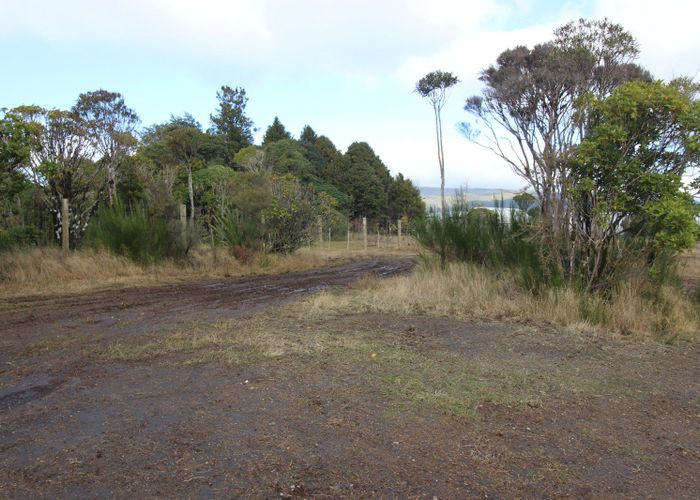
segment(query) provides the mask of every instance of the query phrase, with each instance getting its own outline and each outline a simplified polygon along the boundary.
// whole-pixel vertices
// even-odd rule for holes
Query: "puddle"
[[[9,411],[28,402],[42,398],[55,390],[60,384],[58,381],[53,381],[32,386],[28,388],[8,393],[0,397],[0,413]]]

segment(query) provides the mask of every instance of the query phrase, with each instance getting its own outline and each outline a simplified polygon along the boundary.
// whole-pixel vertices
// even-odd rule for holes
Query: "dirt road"
[[[18,299],[0,306],[0,498],[287,498],[392,497],[411,498],[520,497],[695,498],[700,486],[700,351],[697,345],[671,346],[637,344],[540,325],[497,322],[473,323],[415,315],[348,314],[316,316],[277,306],[324,288],[345,285],[365,275],[387,276],[411,269],[411,260],[387,258],[280,276],[269,276],[61,297]]]
[[[274,306],[326,289],[345,286],[353,281],[365,276],[385,277],[405,272],[411,269],[415,263],[411,258],[384,258],[369,260],[359,260],[342,265],[286,274],[247,277],[147,288],[130,288],[77,295],[19,298],[6,300],[0,307],[0,346],[7,342],[35,342],[45,336],[54,336],[76,332],[97,337],[145,333],[199,320],[223,320],[249,315],[262,308]]]

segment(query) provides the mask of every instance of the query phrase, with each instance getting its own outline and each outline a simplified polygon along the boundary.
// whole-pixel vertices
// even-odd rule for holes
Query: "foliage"
[[[94,248],[105,248],[118,255],[126,256],[139,263],[146,264],[157,262],[168,257],[175,257],[183,255],[183,249],[180,245],[176,228],[170,227],[164,218],[149,217],[145,210],[140,207],[129,213],[122,205],[118,203],[112,208],[105,207],[99,210],[86,235],[86,244]]]
[[[265,146],[278,141],[285,140],[291,140],[292,138],[290,133],[286,129],[277,116],[275,116],[272,124],[268,128],[265,133],[263,137],[262,145]]]
[[[418,219],[416,226],[416,235],[420,243],[437,254],[441,262],[454,261],[470,262],[495,269],[508,268],[514,270],[520,279],[520,284],[532,291],[540,291],[543,286],[558,283],[560,278],[545,272],[538,241],[532,238],[532,226],[529,220],[513,209],[507,222],[503,204],[497,204],[496,211],[470,206],[463,193],[458,193],[452,203],[448,204],[446,212],[442,214],[432,210],[425,219]]]
[[[126,106],[122,94],[111,92],[102,89],[81,94],[72,111],[84,122],[86,132],[92,139],[97,157],[96,160],[104,164],[106,171],[107,192],[109,204],[113,204],[116,198],[116,182],[118,171],[125,158],[136,146],[135,129],[139,122],[138,115],[131,109]]]
[[[298,179],[290,175],[274,176],[271,180],[272,206],[264,211],[266,240],[266,249],[273,252],[290,253],[296,250],[309,238],[311,230],[318,214],[318,209],[314,201],[312,191],[301,184]]]
[[[353,198],[352,215],[373,218],[386,214],[388,206],[388,190],[391,179],[389,171],[382,161],[368,144],[364,142],[356,142],[350,145],[343,158],[343,169],[339,173],[340,181],[334,184]]]
[[[224,85],[217,93],[217,98],[219,102],[219,107],[216,113],[210,116],[212,124],[210,133],[220,139],[223,145],[223,159],[226,165],[233,167],[234,163],[234,155],[243,148],[252,144],[254,128],[252,121],[245,113],[248,100],[245,89],[238,87],[233,88]]]
[[[687,170],[697,166],[700,160],[700,104],[681,92],[675,84],[631,82],[618,87],[607,99],[597,99],[591,103],[592,128],[587,138],[577,150],[577,160],[572,170],[573,226],[578,245],[576,249],[583,254],[580,259],[585,265],[587,286],[606,281],[606,270],[625,258],[620,252],[620,239],[640,238],[648,242],[649,253],[659,250],[679,251],[692,247],[698,236],[698,227],[695,221],[698,210],[691,195],[683,190],[682,178]]]
[[[221,214],[216,214],[215,221],[216,234],[219,241],[227,245],[231,251],[237,258],[247,256],[248,252],[241,250],[244,249],[258,250],[263,237],[262,229],[259,222],[242,213],[235,208],[230,208]]]
[[[105,181],[105,171],[91,159],[94,148],[94,142],[87,132],[86,123],[74,112],[58,110],[47,110],[34,106],[18,107],[14,111],[36,131],[37,138],[32,147],[27,172],[35,184],[42,187],[46,203],[54,213],[57,239],[60,239],[61,200],[65,198],[69,200],[70,214],[69,228],[71,245],[76,246],[82,238],[92,216],[97,208]]]
[[[195,201],[201,212],[210,216],[214,214],[221,217],[229,210],[232,202],[232,194],[235,188],[236,178],[239,174],[231,169],[222,165],[213,165],[200,169],[193,174],[193,184],[195,188]]]
[[[257,146],[251,145],[240,150],[234,157],[236,165],[246,171],[261,174],[271,173],[272,169],[272,165],[264,149]]]
[[[268,144],[264,149],[265,155],[265,161],[269,163],[273,173],[280,175],[291,174],[296,176],[304,182],[309,182],[316,179],[312,171],[312,164],[306,159],[302,146],[296,141],[289,139],[282,139]]]
[[[394,220],[404,217],[411,219],[423,216],[426,209],[425,204],[421,197],[420,192],[410,179],[404,178],[403,174],[399,173],[396,177],[392,179],[389,188],[388,196],[389,200],[389,216]]]
[[[607,250],[600,246],[601,240],[595,232],[601,230],[607,234],[603,239],[613,240],[623,222],[631,219],[620,213],[615,205],[581,193],[598,189],[594,185],[609,187],[608,194],[622,187],[623,171],[609,170],[610,176],[605,179],[579,172],[581,159],[580,144],[590,138],[601,118],[600,105],[624,82],[650,82],[650,74],[633,63],[639,52],[635,39],[619,25],[606,21],[581,20],[556,29],[553,40],[530,49],[522,46],[501,52],[495,64],[482,71],[480,79],[485,85],[482,95],[468,99],[465,108],[486,133],[479,138],[472,123],[464,123],[461,128],[470,139],[478,140],[510,165],[516,173],[526,179],[536,196],[540,214],[537,227],[543,254],[550,267],[573,283],[582,279],[587,287],[599,286]],[[598,130],[597,146],[587,145],[582,149],[615,147],[615,135]],[[605,166],[592,160],[586,168],[590,170]],[[589,224],[601,217],[614,224]],[[645,148],[644,144],[627,141],[627,146]],[[612,167],[616,162],[608,156],[603,163]],[[642,125],[631,114],[631,127]],[[630,129],[628,139],[634,138],[639,131]],[[638,202],[651,201],[642,195]]]
[[[316,143],[318,136],[311,126],[307,124],[303,129],[299,136],[299,141],[303,143],[307,143],[312,145]]]

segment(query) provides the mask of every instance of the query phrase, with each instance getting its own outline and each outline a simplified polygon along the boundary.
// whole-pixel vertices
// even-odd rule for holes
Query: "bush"
[[[0,228],[0,252],[9,250],[20,247],[35,245],[38,240],[38,231],[36,227],[32,225],[26,225],[28,226],[23,226],[4,228]]]
[[[520,284],[531,291],[539,291],[543,285],[559,284],[562,280],[543,265],[540,249],[534,236],[534,226],[531,216],[515,210],[506,213],[502,202],[496,206],[496,211],[483,208],[469,206],[461,192],[448,207],[444,218],[437,210],[431,210],[426,218],[416,222],[416,236],[420,243],[437,254],[443,264],[447,261],[469,262],[496,269],[505,267],[515,271],[520,280]]]
[[[232,208],[225,211],[223,216],[214,217],[217,240],[228,246],[231,252],[239,261],[244,262],[249,260],[251,254],[260,249],[262,234],[259,223],[252,217],[242,213],[236,209]]]
[[[113,208],[102,208],[91,223],[87,231],[85,244],[94,248],[105,248],[118,255],[126,256],[139,263],[146,264],[160,261],[165,258],[182,256],[184,252],[175,225],[170,226],[163,218],[149,217],[143,208],[138,208],[129,213],[122,206],[118,205]]]

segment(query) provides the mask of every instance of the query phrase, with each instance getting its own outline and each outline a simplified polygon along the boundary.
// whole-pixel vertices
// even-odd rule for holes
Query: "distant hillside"
[[[494,207],[497,200],[500,203],[502,199],[505,206],[510,208],[513,196],[517,193],[517,191],[494,188],[471,188],[466,191],[466,198],[476,206],[490,207]],[[427,207],[440,207],[440,187],[421,187],[418,188]],[[445,188],[445,193],[448,203],[453,198],[459,189],[455,188]]]

